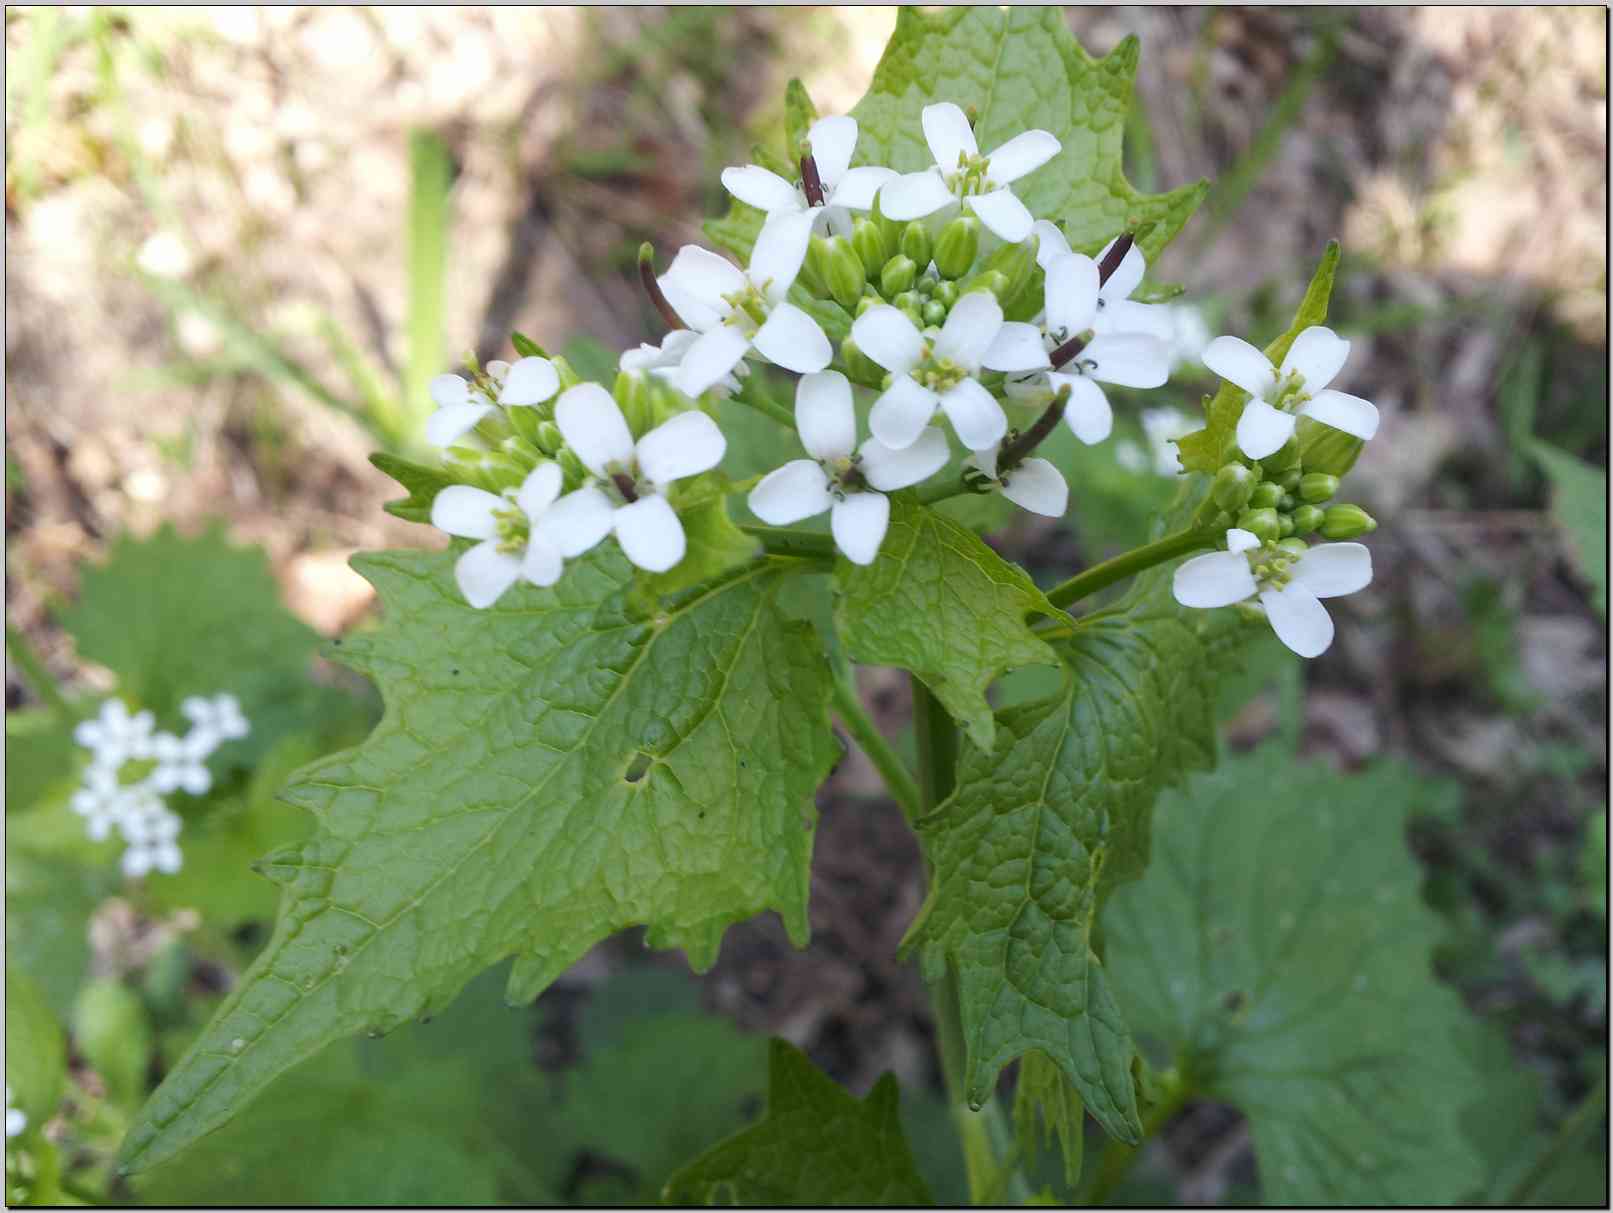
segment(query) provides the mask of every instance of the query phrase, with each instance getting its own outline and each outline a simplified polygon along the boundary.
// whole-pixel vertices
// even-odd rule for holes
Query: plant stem
[[[1125,578],[1186,553],[1214,546],[1220,532],[1212,527],[1184,530],[1097,565],[1058,585],[1048,592],[1047,597],[1055,606],[1066,607],[1097,591]]]
[[[5,624],[5,649],[39,699],[60,717],[65,724],[71,725],[74,721],[74,714],[61,691],[59,685],[33,647],[19,630],[9,623]]]
[[[828,534],[806,530],[755,525],[742,525],[739,529],[760,540],[768,553],[832,562],[836,554],[832,537]]]
[[[919,816],[921,795],[918,783],[898,754],[876,727],[864,708],[855,685],[854,675],[849,663],[842,659],[834,665],[833,700],[836,713],[861,749],[874,765],[890,793],[902,809],[910,823]]]
[[[960,480],[940,483],[918,493],[917,502],[922,505],[932,506],[946,500],[973,492],[968,485]]]
[[[1032,426],[1004,446],[999,453],[998,468],[1000,474],[1016,468],[1039,444],[1049,436],[1063,417],[1072,389],[1066,386],[1061,388],[1047,406],[1043,413]]]
[[[1144,1145],[1153,1137],[1177,1114],[1190,1098],[1191,1088],[1179,1071],[1168,1071],[1160,1076],[1165,1087],[1160,1101],[1154,1105],[1143,1122],[1141,1139],[1136,1145],[1128,1145],[1116,1139],[1109,1139],[1100,1157],[1093,1186],[1084,1203],[1091,1205],[1100,1205],[1129,1172]]]
[[[740,390],[733,398],[792,431],[796,428],[793,411],[771,399],[758,395],[761,389],[759,382],[762,376],[759,371],[754,370],[752,374],[742,379]]]
[[[1524,1175],[1500,1204],[1514,1207],[1524,1205],[1535,1189],[1569,1149],[1576,1145],[1606,1108],[1608,1089],[1608,1078],[1604,1073],[1589,1094],[1561,1124],[1554,1138]]]
[[[967,1052],[955,969],[949,964],[945,977],[929,985],[936,1022],[939,1053],[952,1112],[964,1152],[971,1202],[976,1205],[996,1204],[1000,1199],[1021,1205],[1031,1192],[1018,1165],[1011,1125],[993,1093],[978,1111],[969,1105],[966,1087]],[[914,725],[920,760],[920,803],[925,814],[933,811],[951,792],[955,781],[958,740],[955,724],[927,687],[917,677],[911,677]]]

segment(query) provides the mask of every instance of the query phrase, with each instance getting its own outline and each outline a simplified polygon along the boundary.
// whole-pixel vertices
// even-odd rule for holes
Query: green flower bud
[[[1353,467],[1363,447],[1361,439],[1308,417],[1299,417],[1297,425],[1296,436],[1299,453],[1305,468],[1312,472],[1320,472],[1342,477]]]
[[[840,351],[847,376],[854,382],[870,387],[881,388],[886,374],[885,370],[863,354],[852,339],[848,337],[841,342]]]
[[[515,434],[500,444],[500,451],[507,457],[522,466],[529,472],[536,466],[542,457],[534,442]]]
[[[1007,285],[999,294],[1000,298],[1006,299],[1016,295],[1028,285],[1037,268],[1036,254],[1039,242],[1034,236],[1020,243],[1002,246],[994,252],[986,264],[986,270],[1003,274],[1007,280]]]
[[[922,308],[924,301],[916,291],[906,290],[891,296],[893,305],[900,309],[917,311]]]
[[[564,447],[558,452],[557,460],[565,475],[565,480],[568,485],[577,485],[589,479],[591,474],[574,451],[569,447]]]
[[[922,331],[925,327],[922,310],[919,306],[910,304],[899,308],[906,317],[913,323],[914,327]]]
[[[631,433],[637,435],[642,434],[652,427],[653,408],[652,401],[652,376],[643,373],[619,372],[613,385],[612,395],[622,412]]]
[[[933,255],[933,241],[923,221],[915,221],[908,223],[902,234],[899,246],[900,253],[913,261],[921,271],[928,267]]]
[[[1235,520],[1233,515],[1225,509],[1217,512],[1210,521],[1210,527],[1223,531],[1232,527]]]
[[[1310,547],[1304,540],[1296,538],[1284,538],[1278,542],[1277,547],[1295,557],[1304,556]]]
[[[563,392],[583,381],[564,357],[556,355],[550,359],[559,379],[559,392]]]
[[[1280,485],[1268,481],[1256,485],[1248,499],[1248,506],[1258,509],[1278,507],[1284,494]]]
[[[1295,492],[1299,487],[1302,477],[1301,469],[1296,466],[1284,470],[1276,474],[1273,478],[1281,486],[1284,491]]]
[[[947,279],[957,279],[968,273],[972,267],[978,252],[980,223],[977,219],[959,216],[948,223],[935,243],[933,257],[940,275]]]
[[[548,405],[534,407],[516,406],[506,406],[505,413],[515,438],[524,439],[530,446],[536,446],[537,433],[543,413],[550,411]],[[507,445],[510,439],[506,439],[504,444]]]
[[[1249,502],[1257,481],[1255,473],[1245,465],[1237,463],[1223,465],[1217,472],[1212,489],[1212,495],[1216,505],[1225,511],[1239,511]]]
[[[1378,524],[1366,511],[1353,504],[1342,504],[1327,508],[1320,528],[1321,534],[1329,540],[1347,540],[1374,531]]]
[[[925,303],[922,309],[922,314],[925,326],[939,326],[944,324],[948,311],[945,305],[936,300],[932,299]]]
[[[1259,604],[1249,601],[1234,604],[1234,608],[1246,621],[1258,623],[1266,622],[1266,615],[1264,610]]]
[[[939,283],[936,278],[926,275],[921,275],[913,287],[922,295],[928,297],[933,295]]]
[[[1270,508],[1243,510],[1238,516],[1236,526],[1253,534],[1265,544],[1273,543],[1281,537],[1279,517],[1275,510]]]
[[[867,274],[877,274],[889,257],[879,225],[871,219],[859,218],[854,225],[851,242],[862,263]]]
[[[1284,539],[1295,534],[1295,524],[1291,516],[1286,513],[1278,513],[1279,533]]]
[[[866,281],[866,274],[862,262],[849,241],[841,236],[832,236],[826,243],[822,259],[823,280],[831,297],[844,308],[853,308],[861,298]]]
[[[547,455],[552,456],[563,446],[564,439],[557,425],[551,421],[543,421],[538,424],[534,442],[538,449]]]
[[[1300,497],[1308,504],[1320,504],[1332,498],[1337,492],[1339,484],[1338,477],[1323,472],[1311,472],[1303,475],[1300,481],[1298,492]]]
[[[1302,535],[1309,534],[1317,530],[1322,524],[1324,516],[1323,510],[1312,504],[1299,505],[1291,514],[1293,520],[1296,534]]]
[[[971,283],[970,290],[982,289],[991,291],[1000,301],[1008,297],[1011,285],[1011,281],[1006,274],[996,270],[988,270],[975,277]]]
[[[914,260],[904,255],[899,254],[888,261],[882,268],[880,275],[880,290],[885,297],[894,299],[912,291],[917,277],[918,267]]]
[[[814,234],[809,240],[807,251],[798,276],[798,280],[811,294],[822,297],[828,294],[827,274],[829,255],[827,241],[822,237]]]
[[[864,294],[857,303],[854,313],[855,317],[860,317],[872,307],[884,302],[877,294]]]
[[[961,293],[956,282],[948,281],[939,281],[934,290],[934,297],[948,308],[955,304]]]

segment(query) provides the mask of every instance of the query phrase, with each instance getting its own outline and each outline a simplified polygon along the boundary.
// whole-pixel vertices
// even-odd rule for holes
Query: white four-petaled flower
[[[864,566],[874,561],[887,530],[890,506],[885,494],[920,482],[944,467],[950,455],[944,433],[937,427],[926,427],[902,449],[894,449],[873,436],[856,447],[856,422],[851,384],[840,372],[826,371],[804,376],[797,386],[795,413],[799,437],[811,458],[790,461],[764,477],[749,494],[750,509],[770,525],[785,525],[829,511],[832,535],[839,550],[851,561]]]
[[[1023,459],[1012,469],[1000,471],[997,466],[1000,453],[1000,443],[974,453],[964,460],[965,465],[976,469],[1008,499],[1026,510],[1049,517],[1063,517],[1068,505],[1068,487],[1058,468],[1046,459],[1032,456]]]
[[[803,264],[812,231],[813,216],[806,212],[779,212],[768,217],[757,237],[747,269],[743,272],[720,256],[694,245],[683,246],[658,283],[666,299],[684,323],[701,334],[684,352],[677,387],[693,398],[728,376],[752,347],[771,363],[801,374],[825,369],[834,355],[828,339],[815,319],[785,299]]]
[[[428,389],[437,409],[426,421],[426,438],[435,445],[445,447],[452,444],[496,410],[496,406],[485,392],[458,375],[444,374],[433,378]],[[552,363],[544,358],[530,355],[511,364],[500,361],[488,362],[487,377],[499,388],[497,405],[527,407],[537,405],[551,398],[559,389],[559,376]]]
[[[1094,328],[1100,291],[1098,264],[1082,254],[1068,253],[1051,258],[1045,273],[1043,318],[1040,325],[1021,322],[1005,322],[983,358],[984,366],[1010,374],[1004,386],[1010,396],[1036,395],[1045,389],[1056,393],[1067,386],[1070,391],[1063,418],[1083,443],[1094,444],[1107,438],[1113,426],[1112,410],[1098,381],[1140,389],[1162,386],[1169,376],[1169,350],[1157,337],[1137,332],[1114,331],[1097,334],[1056,367],[1051,358],[1079,335]]]
[[[850,235],[852,211],[869,211],[880,187],[898,175],[891,169],[878,166],[849,167],[859,135],[857,122],[849,116],[827,116],[813,123],[806,136],[824,195],[822,204],[810,204],[802,187],[756,164],[726,168],[721,175],[722,185],[737,199],[769,214],[806,212],[814,217],[814,231]]]
[[[1227,531],[1227,550],[1197,556],[1178,566],[1173,579],[1173,595],[1184,607],[1215,608],[1257,599],[1280,640],[1300,657],[1317,657],[1329,647],[1334,635],[1334,625],[1321,599],[1358,592],[1371,582],[1372,569],[1369,549],[1358,543],[1331,543],[1310,547],[1301,555],[1279,545],[1263,546],[1257,536],[1236,527]]]
[[[881,187],[879,199],[881,213],[894,220],[905,221],[929,217],[960,201],[994,234],[1008,243],[1019,243],[1030,234],[1035,219],[1008,187],[1057,155],[1061,147],[1057,138],[1045,130],[1033,129],[1015,136],[983,156],[967,116],[956,104],[945,102],[924,107],[921,117],[923,133],[936,165],[923,171],[901,176]]]
[[[451,535],[482,541],[461,555],[455,565],[456,580],[468,603],[477,610],[491,605],[520,578],[539,586],[551,586],[561,576],[564,552],[540,525],[553,506],[557,506],[564,475],[558,465],[548,461],[531,471],[513,495],[498,495],[473,486],[453,485],[439,491],[432,504],[432,524]]]
[[[1236,432],[1239,449],[1250,459],[1262,459],[1281,449],[1294,434],[1298,416],[1306,416],[1367,441],[1378,431],[1378,409],[1367,400],[1328,388],[1348,357],[1350,344],[1325,326],[1312,326],[1300,332],[1278,368],[1263,352],[1242,339],[1230,336],[1217,337],[1202,351],[1203,365],[1251,395],[1239,419]]]
[[[1094,311],[1090,327],[1098,334],[1124,332],[1146,333],[1169,343],[1171,336],[1171,322],[1165,306],[1132,301],[1130,297],[1140,285],[1146,272],[1146,261],[1141,249],[1133,242],[1106,280],[1097,287]],[[1073,253],[1061,229],[1048,220],[1039,220],[1033,226],[1032,233],[1038,236],[1037,260],[1045,272],[1057,258]],[[1118,236],[1103,247],[1094,260],[1094,265],[1101,264],[1115,246]]]
[[[642,343],[635,349],[623,351],[619,358],[618,369],[623,372],[651,374],[677,388],[679,382],[681,365],[689,349],[698,339],[700,334],[690,329],[675,329],[667,333],[660,344]],[[725,397],[740,390],[739,376],[748,373],[748,368],[742,360],[734,367],[732,372],[715,382],[708,390]]]
[[[571,450],[610,492],[598,484],[583,487],[560,501],[544,529],[566,558],[586,551],[613,531],[627,559],[640,568],[657,573],[668,571],[685,556],[686,538],[679,517],[663,493],[671,483],[709,470],[721,462],[727,443],[713,419],[697,409],[678,414],[634,440],[623,413],[609,393],[598,384],[580,384],[563,393],[556,405],[555,421]]]
[[[920,332],[901,310],[887,305],[872,306],[852,324],[852,338],[861,352],[895,376],[873,406],[869,420],[873,435],[890,448],[903,449],[919,437],[939,406],[945,413],[962,443],[971,450],[982,450],[1002,440],[1008,422],[1000,404],[977,379],[984,357],[1003,325],[1003,313],[995,296],[985,290],[964,294],[952,307],[941,330],[932,338]]]

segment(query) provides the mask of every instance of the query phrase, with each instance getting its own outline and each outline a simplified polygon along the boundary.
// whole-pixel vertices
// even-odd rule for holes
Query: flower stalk
[[[1095,566],[1059,584],[1048,592],[1047,597],[1055,606],[1066,607],[1116,582],[1181,555],[1214,546],[1220,534],[1212,526],[1187,530],[1171,535]]]

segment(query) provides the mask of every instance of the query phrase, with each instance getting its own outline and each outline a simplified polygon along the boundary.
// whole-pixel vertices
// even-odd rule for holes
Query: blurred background
[[[264,546],[290,609],[328,637],[366,622],[372,594],[345,562],[356,549],[437,544],[442,537],[382,513],[399,488],[366,462],[372,449],[413,450],[429,379],[465,356],[505,356],[512,328],[572,357],[583,374],[610,372],[617,351],[662,333],[632,271],[640,240],[668,255],[726,207],[717,174],[777,131],[785,80],[800,75],[822,113],[846,111],[861,95],[895,19],[890,9],[10,8],[6,12],[6,611],[9,633],[69,689],[106,687],[54,619],[116,535],[222,519],[234,539]],[[1295,729],[1302,752],[1347,770],[1395,754],[1459,791],[1413,817],[1409,841],[1426,873],[1425,897],[1449,923],[1437,968],[1543,1083],[1549,1116],[1571,1110],[1606,1068],[1606,797],[1607,101],[1605,8],[1251,9],[1070,9],[1069,26],[1094,55],[1135,33],[1143,46],[1126,152],[1129,178],[1145,191],[1210,178],[1209,198],[1151,275],[1183,284],[1204,328],[1264,341],[1283,328],[1328,237],[1345,242],[1331,323],[1354,343],[1344,387],[1378,403],[1384,426],[1344,493],[1376,515],[1374,587],[1335,604],[1340,638],[1326,657],[1286,673],[1227,722],[1232,748]],[[543,1073],[609,1070],[632,1093],[634,1014],[675,1014],[697,1057],[701,1034],[781,1034],[859,1094],[887,1069],[917,1090],[937,1089],[925,997],[916,973],[893,955],[922,895],[916,844],[855,750],[821,792],[810,949],[796,953],[771,917],[730,930],[716,969],[699,982],[629,937],[599,947],[540,1001],[533,1031]],[[1020,515],[999,545],[1048,581],[1139,541],[1173,484],[1160,439],[1190,428],[1210,380],[1187,350],[1174,383],[1179,410],[1127,407],[1109,445],[1060,451],[1072,470],[1072,515],[1056,523]],[[1236,1200],[1254,1180],[1248,1133],[1234,1113],[1204,1105],[1182,1116],[1148,1158],[1179,1200]],[[553,1200],[634,1199],[686,1155],[648,1129],[631,1149],[584,1137],[540,1179]],[[129,979],[184,922],[148,921],[114,899],[98,916],[96,971]],[[204,1009],[254,945],[251,932],[186,979]],[[907,709],[895,672],[865,671],[864,688],[891,733]],[[39,694],[7,659],[7,724]],[[619,1125],[634,1102],[571,1116]]]

